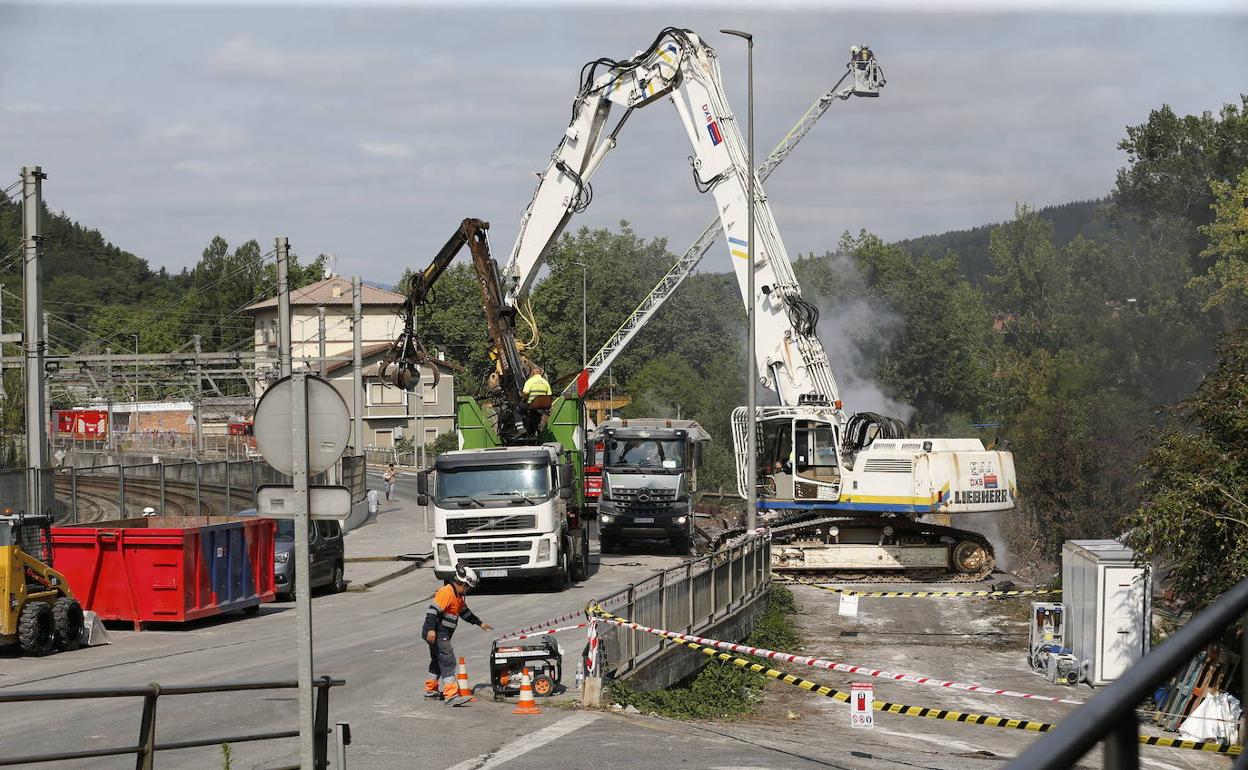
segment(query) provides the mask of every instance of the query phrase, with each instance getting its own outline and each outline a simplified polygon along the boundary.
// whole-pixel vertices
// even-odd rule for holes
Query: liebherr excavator
[[[939,571],[977,578],[992,571],[992,547],[983,536],[934,519],[958,513],[1009,510],[1016,498],[1014,465],[1009,452],[986,450],[978,439],[907,438],[901,422],[870,413],[846,414],[825,352],[817,334],[818,308],[803,298],[761,184],[755,184],[755,295],[748,295],[747,238],[749,168],[744,144],[724,92],[715,51],[690,30],[667,28],[643,51],[626,60],[599,59],[585,65],[570,123],[554,152],[520,224],[519,234],[501,278],[507,306],[514,307],[531,285],[550,248],[573,215],[585,211],[593,195],[588,182],[617,142],[617,137],[633,111],[667,97],[673,103],[692,148],[692,177],[699,192],[712,193],[744,302],[756,313],[759,384],[777,394],[779,405],[758,408],[756,415],[759,477],[748,479],[747,432],[751,421],[744,407],[733,412],[733,428],[739,493],[745,498],[751,483],[758,486],[763,521],[776,539],[772,564],[777,570],[815,572]],[[855,96],[877,96],[885,81],[872,51],[856,47],[849,67]],[[606,135],[608,116],[617,104],[626,111]]]

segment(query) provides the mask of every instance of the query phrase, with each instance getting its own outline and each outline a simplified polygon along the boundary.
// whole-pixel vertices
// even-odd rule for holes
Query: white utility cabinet
[[[1151,577],[1148,569],[1135,564],[1133,551],[1116,540],[1075,540],[1064,543],[1062,557],[1062,585],[1066,644],[1085,667],[1087,681],[1094,686],[1108,684],[1118,679],[1150,650]]]

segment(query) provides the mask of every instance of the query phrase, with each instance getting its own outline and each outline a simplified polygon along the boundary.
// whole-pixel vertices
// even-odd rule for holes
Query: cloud
[[[331,52],[310,53],[290,51],[258,43],[246,37],[235,37],[214,51],[208,58],[208,67],[211,72],[232,79],[282,82],[300,85],[322,85],[351,79],[362,75],[364,63],[361,59]]]
[[[394,159],[411,158],[414,153],[410,146],[400,143],[395,143],[371,141],[369,142],[362,142],[358,145],[360,150],[370,156]]]

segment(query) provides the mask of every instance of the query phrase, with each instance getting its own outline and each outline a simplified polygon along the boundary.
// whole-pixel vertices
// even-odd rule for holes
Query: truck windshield
[[[436,501],[440,503],[476,505],[480,504],[506,502],[510,499],[537,501],[549,496],[551,489],[551,470],[549,466],[529,465],[492,465],[486,466],[443,468],[437,471]]]
[[[685,443],[681,440],[663,440],[651,438],[612,438],[607,443],[605,457],[605,466],[617,469],[624,467],[631,467],[649,469],[683,469],[685,465]]]

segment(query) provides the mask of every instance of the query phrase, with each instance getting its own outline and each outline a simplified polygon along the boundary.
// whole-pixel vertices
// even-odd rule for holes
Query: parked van
[[[309,524],[310,569],[309,580],[312,589],[328,585],[334,593],[344,591],[346,587],[344,566],[345,552],[343,533],[340,523],[335,520],[311,520]],[[295,593],[294,555],[295,551],[294,521],[290,519],[278,519],[275,546],[275,585],[277,593],[286,600],[293,600]]]

